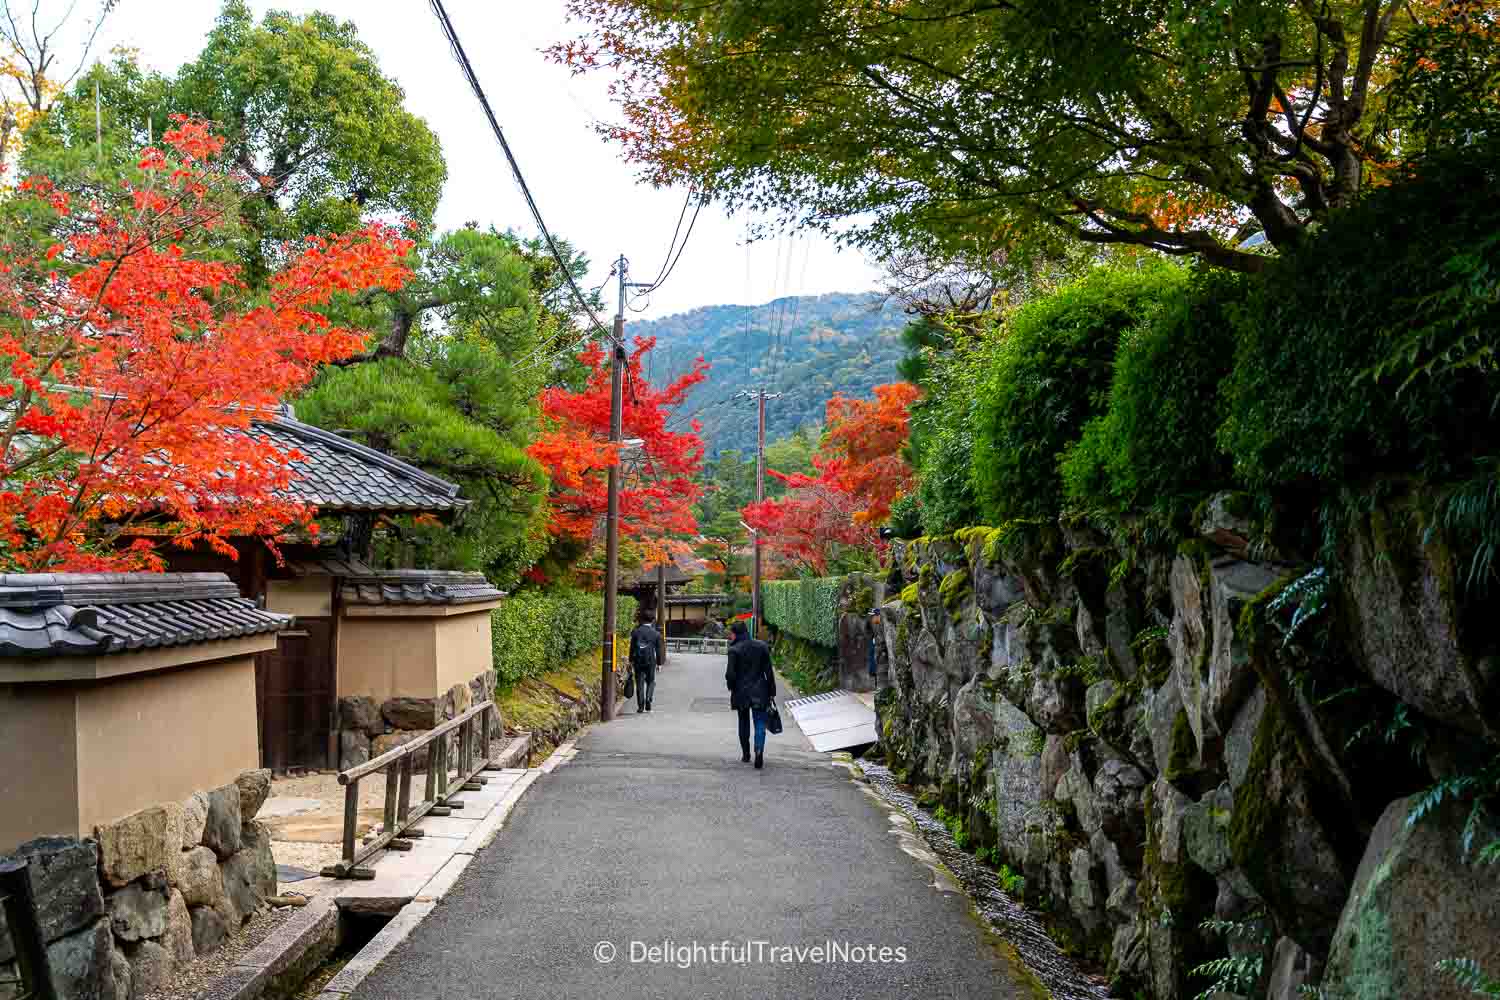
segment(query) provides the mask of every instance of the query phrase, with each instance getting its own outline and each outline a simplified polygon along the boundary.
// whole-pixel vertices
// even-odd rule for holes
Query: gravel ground
[[[276,909],[265,909],[255,915],[232,938],[227,938],[218,949],[179,968],[171,981],[161,989],[135,1000],[179,1000],[196,996],[209,982],[230,968],[240,956],[255,947],[292,914],[298,910],[295,906]]]

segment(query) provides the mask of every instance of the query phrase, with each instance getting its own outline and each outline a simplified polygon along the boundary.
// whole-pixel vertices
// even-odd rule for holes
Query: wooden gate
[[[261,732],[262,766],[278,770],[303,767],[320,768],[335,766],[329,759],[329,744],[335,701],[335,688],[333,648],[333,624],[331,618],[299,617],[294,629],[280,633],[277,649],[260,655],[257,662],[257,698]]]

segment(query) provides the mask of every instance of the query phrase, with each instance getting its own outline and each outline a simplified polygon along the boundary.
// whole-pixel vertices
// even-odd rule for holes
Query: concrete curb
[[[524,767],[532,742],[532,737],[531,733],[525,733],[511,741],[501,752],[492,763],[492,767],[496,769],[507,769],[519,766]]]
[[[511,811],[544,771],[506,766],[525,761],[532,741],[529,734],[511,742],[486,772],[511,777],[515,780],[447,859],[429,874],[396,875],[389,887],[369,882],[344,883],[341,890],[317,896],[197,994],[196,1000],[256,1000],[268,994],[288,995],[337,948],[340,935],[340,913],[388,913],[399,907],[386,925],[326,986],[318,1000],[343,1000],[374,967],[421,922],[454,887],[477,853],[495,840]],[[571,758],[576,751],[570,743],[548,758],[553,767]],[[396,855],[393,865],[409,864],[414,855]],[[416,843],[437,845],[447,838],[432,836]],[[384,855],[376,857],[377,872]]]
[[[318,1000],[344,1000],[375,967],[400,943],[407,938],[415,928],[436,907],[436,902],[417,902],[408,904],[379,931],[372,940],[353,957],[326,985]]]
[[[339,937],[339,911],[332,898],[315,898],[272,932],[257,946],[240,957],[236,963],[209,983],[197,995],[198,1000],[255,1000],[266,993],[285,994],[293,989],[336,949]]]

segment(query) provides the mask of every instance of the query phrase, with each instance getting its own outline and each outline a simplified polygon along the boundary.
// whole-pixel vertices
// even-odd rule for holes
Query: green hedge
[[[826,647],[836,647],[838,643],[838,597],[844,577],[824,577],[787,581],[769,581],[763,584],[764,615],[767,623],[780,630]]]
[[[1359,493],[1373,476],[1413,476],[1436,482],[1471,475],[1475,457],[1492,456],[1500,425],[1500,366],[1496,362],[1500,325],[1500,179],[1500,137],[1492,137],[1423,164],[1417,175],[1374,191],[1268,267],[1240,314],[1234,370],[1223,386],[1228,416],[1219,434],[1220,445],[1234,458],[1236,474],[1248,490],[1320,495],[1349,484]]]
[[[1193,509],[1199,499],[1231,483],[1231,466],[1210,430],[1221,425],[1225,412],[1218,385],[1231,370],[1236,343],[1231,316],[1245,298],[1247,281],[1237,274],[1209,271],[1194,274],[1188,285],[1166,299],[1146,323],[1126,334],[1116,356],[1106,412],[1089,420],[1081,439],[1070,445],[1060,466],[1069,502],[1078,509],[1111,513],[1148,512],[1171,520]]]
[[[602,595],[573,591],[524,592],[507,597],[492,613],[493,664],[502,685],[512,684],[523,678],[539,676],[580,655],[600,647],[604,612]],[[626,635],[633,626],[637,603],[633,598],[619,597],[617,609],[617,633]]]
[[[1031,301],[1011,316],[978,359],[986,373],[974,403],[973,488],[982,518],[995,525],[1020,517],[1055,517],[1063,508],[1063,486],[1058,463],[1068,446],[1082,437],[1085,423],[1105,410],[1114,373],[1115,356],[1122,338],[1149,321],[1163,300],[1179,293],[1188,278],[1185,270],[1169,263],[1154,262],[1143,267],[1103,266],[1051,294]]]

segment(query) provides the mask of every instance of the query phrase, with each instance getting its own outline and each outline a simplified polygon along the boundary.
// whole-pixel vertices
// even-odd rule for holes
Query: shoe
[[[637,710],[637,714],[642,714],[648,710],[645,706],[638,706]]]
[[[749,763],[751,759],[750,751],[747,749],[742,751],[742,762]]]
[[[646,711],[648,712],[652,711],[653,707],[652,703],[648,701],[646,705]]]
[[[758,751],[755,755],[754,764],[754,769],[763,769],[763,753]]]

